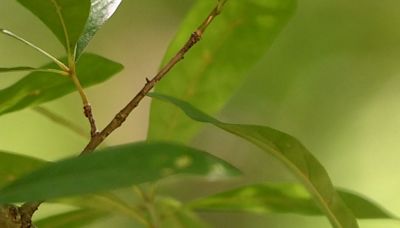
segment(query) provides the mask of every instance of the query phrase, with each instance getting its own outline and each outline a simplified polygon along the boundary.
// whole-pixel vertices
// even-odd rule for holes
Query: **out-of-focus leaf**
[[[76,89],[70,78],[53,73],[45,72],[32,72],[27,76],[9,87],[2,90],[0,90],[0,115],[11,112],[23,109],[31,106],[35,106],[61,97],[75,91]],[[88,87],[103,82],[122,70],[123,66],[120,64],[94,54],[85,54],[80,57],[77,67],[77,71],[78,77],[83,87]],[[54,63],[50,63],[42,68],[55,68],[57,67]]]
[[[21,67],[14,67],[4,68],[0,68],[0,73],[7,72],[25,71],[28,71],[37,70],[37,68],[23,66]]]
[[[364,219],[394,219],[399,220],[399,218],[386,210],[380,206],[365,197],[359,195],[350,191],[346,190],[338,190],[338,192],[341,197],[348,206],[352,211],[357,218]]]
[[[77,210],[68,212],[56,215],[42,219],[33,223],[39,228],[80,228],[85,225],[88,225],[108,214],[106,213],[94,210],[86,209]]]
[[[210,226],[200,219],[197,215],[188,208],[183,206],[180,202],[174,199],[170,198],[163,197],[159,197],[156,203],[157,211],[159,211],[161,220],[161,227],[166,228],[188,228],[186,227],[195,228],[206,228]]]
[[[13,181],[19,177],[41,167],[48,162],[31,157],[5,152],[0,152],[0,186],[3,186]]]
[[[89,15],[90,7],[90,0],[34,0],[36,1],[28,0],[16,0],[22,5],[32,12],[36,16],[52,31],[65,48],[72,55],[79,38],[83,31]]]
[[[187,174],[194,174],[206,176],[214,178],[219,177],[223,177],[240,174],[237,169],[225,162],[205,152],[195,149],[179,145],[166,143],[148,143],[142,142],[140,143],[130,144],[107,148],[91,154],[60,161],[46,165],[46,166],[18,179],[0,190],[0,203],[27,201],[33,201],[63,197],[81,194],[105,191],[158,180],[167,176],[180,173]]]
[[[265,53],[267,49],[293,13],[296,0],[236,0],[227,2],[223,8],[221,13],[210,26],[199,44],[188,52],[183,63],[179,64],[168,74],[168,78],[159,82],[156,86],[155,91],[161,93],[184,99],[208,113],[217,113],[242,83],[250,69]],[[201,126],[188,120],[176,109],[158,101],[152,101],[149,131],[148,137],[152,139],[175,140],[181,142],[188,142],[196,133]],[[204,19],[217,2],[213,1],[199,0],[194,6],[185,20],[176,37],[170,46],[165,57],[164,62],[170,58],[184,44],[188,37]]]
[[[91,4],[89,17],[83,32],[77,43],[76,55],[75,57],[77,60],[82,53],[85,48],[101,26],[113,15],[115,11],[118,7],[122,0],[91,0]]]
[[[291,213],[309,215],[324,215],[321,211],[306,189],[301,185],[293,183],[277,184],[265,183],[241,187],[239,188],[196,200],[189,203],[188,207],[196,210],[207,211],[232,211],[264,214],[275,213]],[[339,194],[357,218],[364,219],[398,219],[379,206],[367,199],[361,196],[347,191],[338,190]]]
[[[276,158],[286,166],[304,185],[313,196],[318,205],[324,213],[329,219],[333,227],[343,228],[342,227],[348,228],[359,227],[353,214],[343,201],[333,186],[327,172],[320,162],[295,138],[287,134],[265,126],[234,124],[224,123],[211,117],[190,105],[190,104],[172,97],[158,94],[150,94],[151,97],[166,101],[175,105],[181,109],[185,114],[194,120],[202,122],[210,123],[221,129],[236,135],[250,142]]]

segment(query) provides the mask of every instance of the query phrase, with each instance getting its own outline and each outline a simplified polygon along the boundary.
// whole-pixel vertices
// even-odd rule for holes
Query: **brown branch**
[[[213,20],[219,15],[223,6],[227,0],[219,0],[217,5],[210,13],[200,26],[193,32],[188,40],[184,45],[154,77],[150,80],[146,77],[146,82],[144,86],[137,94],[111,121],[101,132],[97,132],[93,116],[91,110],[90,104],[83,99],[84,107],[84,112],[90,123],[91,127],[91,139],[81,153],[83,155],[93,151],[116,129],[122,125],[122,124],[130,114],[138,105],[141,101],[160,80],[179,62],[183,59],[185,54],[200,40],[205,31]],[[33,214],[38,208],[42,202],[28,202],[18,208],[23,219],[24,222],[22,223],[21,228],[32,228],[31,219]],[[74,82],[76,83],[76,75],[72,74]],[[86,98],[85,94],[82,94],[82,89],[80,91],[82,98]]]
[[[93,136],[90,141],[84,149],[81,154],[89,153],[96,149],[96,147],[100,144],[116,129],[122,125],[122,124],[130,114],[138,105],[141,101],[150,91],[156,84],[160,80],[179,62],[183,59],[185,54],[199,41],[207,28],[212,21],[220,14],[221,8],[225,2],[224,0],[222,4],[221,1],[211,12],[208,16],[198,28],[193,32],[188,40],[184,45],[177,53],[176,55],[172,57],[166,65],[150,80],[146,78],[146,83],[144,86],[137,94],[114,118],[101,132]]]

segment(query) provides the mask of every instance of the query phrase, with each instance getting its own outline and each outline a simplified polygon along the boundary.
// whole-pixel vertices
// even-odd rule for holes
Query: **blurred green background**
[[[393,0],[316,1],[308,0],[299,0],[297,12],[266,55],[252,70],[247,81],[218,116],[227,122],[264,124],[289,133],[301,140],[326,167],[335,185],[356,191],[371,198],[396,214],[400,215],[400,200],[397,196],[400,186],[398,179],[400,156],[400,63],[400,2]],[[87,90],[99,126],[104,126],[114,115],[144,84],[144,78],[152,76],[157,70],[164,53],[185,14],[193,2],[189,0],[147,1],[124,1],[112,20],[101,29],[88,49],[125,65],[124,71],[106,83]],[[285,181],[294,179],[280,164],[254,147],[207,125],[201,134],[192,143],[223,158],[244,170],[246,177],[241,183],[206,183],[196,180],[169,180],[165,185],[164,191],[182,199],[214,193],[239,184],[267,181]],[[77,154],[86,143],[85,139],[55,124],[32,110],[25,110],[0,117],[0,149],[52,160]],[[0,27],[9,29],[57,56],[62,55],[62,47],[47,29],[30,13],[12,0],[2,0],[0,4]],[[216,214],[206,213],[201,215],[217,227],[330,227],[326,219],[291,215],[275,215],[265,216],[234,214]],[[29,48],[5,36],[0,36],[0,67],[23,65],[39,66],[48,60]],[[147,126],[150,100],[146,99],[133,114],[122,128],[116,131],[107,141],[108,145],[146,139]],[[78,94],[72,94],[45,106],[87,128],[87,124],[81,111],[81,102]],[[362,228],[392,228],[400,226],[398,222],[381,220],[359,222]],[[20,73],[0,74],[0,89],[8,86],[24,75]],[[118,218],[111,221],[114,226],[124,226],[124,219]],[[41,216],[59,208],[52,207],[41,212]]]

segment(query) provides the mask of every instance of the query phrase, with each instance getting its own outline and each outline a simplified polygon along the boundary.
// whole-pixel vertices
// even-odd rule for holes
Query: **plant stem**
[[[15,34],[8,30],[2,29],[0,29],[0,32],[13,38],[16,39],[21,42],[36,50],[42,54],[49,58],[59,66],[63,71],[68,72],[69,70],[69,68],[63,63],[55,57],[37,46],[30,42]]]
[[[73,79],[81,95],[83,103],[89,105],[88,113],[85,112],[91,124],[91,130],[92,136],[89,142],[81,153],[81,155],[92,152],[96,148],[116,129],[122,125],[122,124],[133,110],[155,85],[159,81],[179,62],[183,59],[185,54],[200,40],[205,31],[213,20],[219,15],[224,5],[228,0],[220,0],[215,8],[210,13],[200,26],[192,34],[188,40],[183,46],[157,74],[150,80],[146,78],[146,82],[143,88],[138,93],[111,121],[102,131],[98,133],[94,124],[94,120],[91,114],[91,109],[86,96],[77,78],[75,70],[75,63],[73,60],[72,55],[69,55],[69,64],[72,69],[68,71]],[[20,207],[21,208],[30,209],[34,211],[38,208],[41,202],[37,203],[27,203]],[[21,226],[21,228],[32,228],[29,226]],[[32,215],[30,217],[31,220]]]
[[[69,59],[70,71],[70,76],[78,91],[82,100],[84,113],[85,117],[88,119],[90,126],[90,132],[91,138],[95,137],[97,133],[97,129],[94,117],[93,116],[92,109],[87,96],[77,76],[76,71],[76,65],[71,55],[70,55]]]
[[[211,12],[203,22],[192,34],[188,40],[178,52],[170,60],[154,77],[150,80],[146,78],[146,83],[144,86],[137,94],[114,118],[101,132],[92,137],[90,141],[84,149],[81,154],[85,154],[91,152],[101,143],[116,129],[122,125],[122,124],[130,114],[138,105],[141,101],[150,91],[155,85],[159,81],[179,62],[183,59],[185,54],[200,40],[205,31],[213,20],[219,15],[221,11],[223,6],[227,0],[221,0],[217,5]]]

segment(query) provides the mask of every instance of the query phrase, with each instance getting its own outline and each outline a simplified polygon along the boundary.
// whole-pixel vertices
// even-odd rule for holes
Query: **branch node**
[[[92,138],[96,136],[96,135],[100,133],[97,131],[97,127],[96,126],[94,117],[93,117],[91,105],[88,103],[89,104],[85,104],[83,108],[84,109],[84,113],[85,117],[89,120],[91,131],[90,129],[90,134]]]

